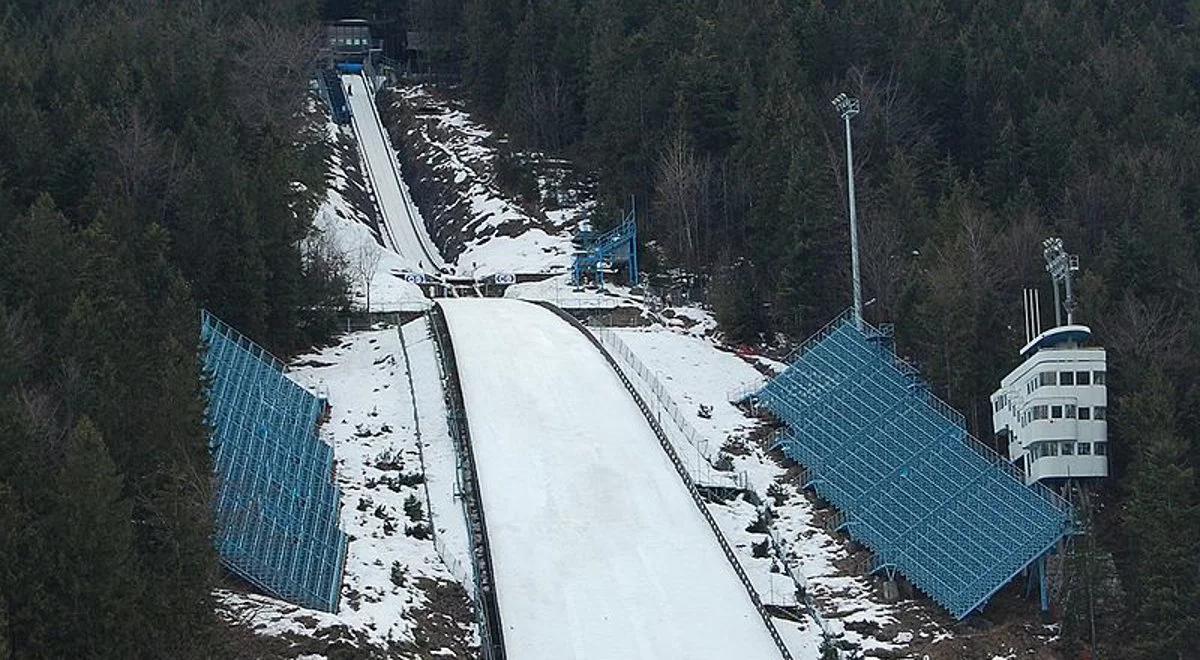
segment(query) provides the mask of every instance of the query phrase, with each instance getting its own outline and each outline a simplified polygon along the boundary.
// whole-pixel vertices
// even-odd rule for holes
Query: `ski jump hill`
[[[780,658],[777,639],[722,549],[703,514],[641,409],[605,356],[586,334],[547,308],[506,298],[440,300],[455,354],[489,544],[493,576],[506,657],[522,659]]]
[[[414,272],[436,274],[445,268],[445,263],[430,237],[401,177],[399,161],[391,147],[376,106],[373,90],[363,74],[340,76],[351,111],[351,120],[362,154],[369,183],[375,193],[380,214],[380,232],[385,246],[405,258]]]

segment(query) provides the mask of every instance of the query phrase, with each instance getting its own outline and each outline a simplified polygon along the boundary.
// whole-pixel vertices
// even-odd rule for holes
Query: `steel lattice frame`
[[[320,400],[285,376],[281,362],[206,311],[201,317],[205,372],[210,381],[207,416],[212,432],[210,445],[217,477],[215,543],[223,563],[235,574],[274,596],[310,608],[333,612],[337,610],[347,541],[339,526],[341,492],[333,483],[333,449],[317,436],[317,423],[322,411]]]
[[[757,392],[756,399],[789,427],[780,442],[787,456],[807,467],[808,484],[841,510],[840,526],[875,552],[874,571],[899,572],[960,619],[975,610],[1016,575],[1048,552],[1072,527],[1071,505],[1041,485],[1028,488],[1011,464],[968,434],[961,415],[932,394],[914,369],[896,357],[888,335],[864,323],[859,327],[849,312],[837,318],[793,354],[792,365]]]
[[[581,284],[585,275],[592,274],[600,284],[604,283],[605,264],[615,261],[627,263],[630,285],[636,287],[639,283],[639,267],[637,257],[637,230],[635,213],[631,210],[619,225],[598,236],[581,236],[581,252],[576,256],[573,266],[573,283],[577,286]]]

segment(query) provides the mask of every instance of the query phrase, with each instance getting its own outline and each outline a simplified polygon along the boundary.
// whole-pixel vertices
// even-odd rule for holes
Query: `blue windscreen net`
[[[212,430],[211,447],[216,474],[216,545],[223,563],[230,571],[273,596],[310,608],[333,612],[337,610],[347,541],[338,525],[341,499],[339,489],[333,484],[334,462],[333,449],[318,437],[317,426],[324,404],[285,375],[282,364],[268,353],[207,312],[203,312],[202,335],[205,351],[203,364],[211,386],[208,395],[207,420]]]
[[[1069,503],[1041,485],[1026,486],[1019,472],[1008,461],[967,434],[962,416],[931,393],[916,371],[895,355],[889,336],[845,313],[797,350],[790,366],[756,393],[757,400],[788,426],[780,442],[786,455],[806,467],[809,485],[843,512],[843,528],[876,553],[874,569],[895,570],[960,619],[969,614],[1070,532],[1072,519]]]

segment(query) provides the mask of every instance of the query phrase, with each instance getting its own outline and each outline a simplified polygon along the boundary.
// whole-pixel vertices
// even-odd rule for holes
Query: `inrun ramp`
[[[318,437],[317,424],[323,408],[320,400],[285,376],[281,362],[208,312],[203,312],[201,334],[204,345],[204,370],[209,379],[207,420],[213,431],[210,443],[216,477],[216,518],[215,543],[223,564],[235,574],[274,596],[309,608],[337,612],[347,540],[339,525],[341,492],[333,483],[334,459],[332,447]]]
[[[351,119],[365,163],[367,177],[375,194],[381,217],[381,232],[385,245],[408,260],[410,269],[418,272],[439,273],[445,264],[437,249],[432,242],[402,180],[398,161],[387,137],[377,110],[373,93],[363,75],[343,75],[341,79],[351,108]]]
[[[846,313],[808,340],[795,354],[790,366],[756,393],[757,400],[789,426],[781,441],[785,453],[808,469],[807,483],[842,511],[841,526],[876,553],[873,569],[901,573],[959,619],[969,614],[1071,531],[1071,505],[1041,485],[1026,486],[1019,472],[1008,461],[967,434],[962,416],[933,395],[914,369],[895,355],[890,336]]]
[[[597,348],[579,331],[541,306],[507,299],[441,300],[455,350],[488,532],[507,657],[518,659],[779,658],[779,652],[751,600],[635,402]]]

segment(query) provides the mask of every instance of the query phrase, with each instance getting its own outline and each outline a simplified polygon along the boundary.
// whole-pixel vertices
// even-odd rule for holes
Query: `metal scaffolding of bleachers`
[[[977,609],[1014,577],[1042,558],[1073,528],[1070,504],[1044,486],[1026,486],[1019,472],[1007,460],[968,434],[962,415],[933,395],[916,370],[895,355],[890,333],[873,327],[846,312],[805,342],[787,361],[790,365],[754,395],[757,401],[787,425],[779,443],[787,456],[805,466],[807,485],[841,510],[837,525],[874,552],[872,572],[899,573],[960,619]]]
[[[216,475],[216,545],[223,564],[234,574],[272,595],[305,607],[332,612],[337,611],[347,539],[339,527],[341,492],[333,483],[334,461],[333,448],[318,437],[317,424],[323,412],[323,402],[287,377],[280,361],[208,312],[203,312],[201,333],[204,349],[204,371],[209,380],[207,421],[212,431],[210,444]]]

